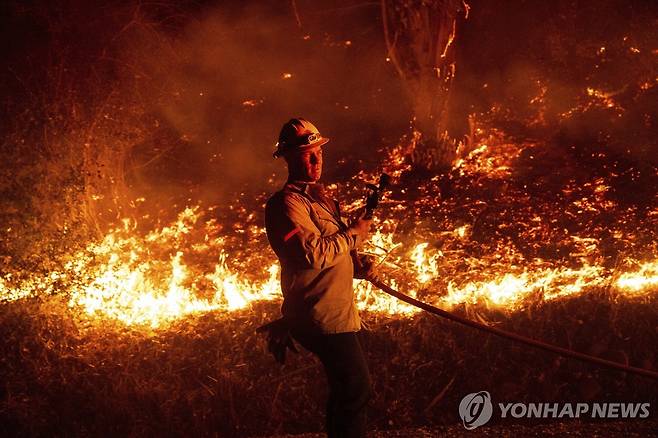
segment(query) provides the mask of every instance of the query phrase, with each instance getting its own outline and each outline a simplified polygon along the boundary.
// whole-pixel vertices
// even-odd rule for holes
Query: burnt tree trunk
[[[427,168],[445,169],[451,166],[457,155],[458,142],[450,138],[446,128],[447,122],[447,109],[451,86],[455,76],[455,41],[459,17],[467,18],[469,7],[463,0],[381,0],[382,19],[389,60],[393,63],[403,83],[412,104],[413,112],[413,127],[420,135],[413,156],[414,164]]]

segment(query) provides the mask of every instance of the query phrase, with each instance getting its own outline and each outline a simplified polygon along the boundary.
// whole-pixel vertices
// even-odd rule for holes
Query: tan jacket
[[[354,269],[350,251],[356,249],[361,243],[357,235],[350,233],[346,224],[341,220],[337,202],[317,194],[316,185],[288,181],[281,191],[274,194],[267,202],[265,214],[266,228],[268,239],[281,264],[281,286],[284,298],[282,313],[289,322],[326,333],[337,333],[357,331],[362,327],[356,306],[352,283]]]

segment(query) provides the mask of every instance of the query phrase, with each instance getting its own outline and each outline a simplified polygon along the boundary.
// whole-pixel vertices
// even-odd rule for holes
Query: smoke
[[[170,194],[191,191],[195,197],[215,201],[233,193],[271,190],[285,179],[285,165],[271,157],[281,125],[291,117],[302,116],[314,122],[323,134],[332,139],[326,148],[326,179],[337,178],[358,170],[358,159],[378,159],[373,154],[384,142],[393,143],[408,125],[409,112],[393,70],[386,62],[377,4],[338,10],[328,1],[319,4],[298,2],[297,16],[289,3],[275,2],[263,4],[252,2],[239,6],[210,8],[190,17],[174,33],[140,24],[122,34],[121,61],[122,83],[134,88],[146,110],[160,122],[159,134],[133,150],[132,183],[141,185],[140,191]],[[352,164],[348,170],[334,165],[348,154]]]
[[[313,121],[331,141],[325,149],[325,177],[328,181],[352,176],[360,167],[360,160],[380,161],[375,152],[381,145],[395,143],[408,124],[409,111],[393,69],[386,63],[377,3],[346,6],[335,0],[293,2],[268,1],[200,2],[195,0],[152,2],[129,0],[52,2],[44,0],[25,2],[14,0],[0,4],[2,49],[7,68],[0,70],[2,149],[0,168],[0,223],[0,271],[6,263],[25,266],[25,272],[47,271],[81,245],[104,234],[123,218],[133,218],[146,229],[155,221],[164,222],[176,216],[185,205],[231,203],[276,189],[286,177],[285,164],[271,157],[280,126],[291,117],[303,116]]]

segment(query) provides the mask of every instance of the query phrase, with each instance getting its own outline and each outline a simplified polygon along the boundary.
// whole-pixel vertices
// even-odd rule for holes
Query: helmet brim
[[[301,145],[290,147],[277,148],[273,155],[276,158],[292,152],[300,152],[305,150],[322,146],[329,142],[330,139],[326,137],[321,137],[321,138],[310,144]]]

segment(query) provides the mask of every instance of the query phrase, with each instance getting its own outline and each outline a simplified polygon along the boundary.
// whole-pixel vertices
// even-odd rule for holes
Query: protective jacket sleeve
[[[311,203],[299,195],[289,194],[267,204],[266,216],[268,235],[275,251],[281,260],[303,268],[321,270],[334,264],[338,256],[346,254],[360,246],[361,242],[357,234],[351,233],[349,229],[339,230],[331,234],[322,234],[320,221],[325,220],[318,216],[314,210]]]

